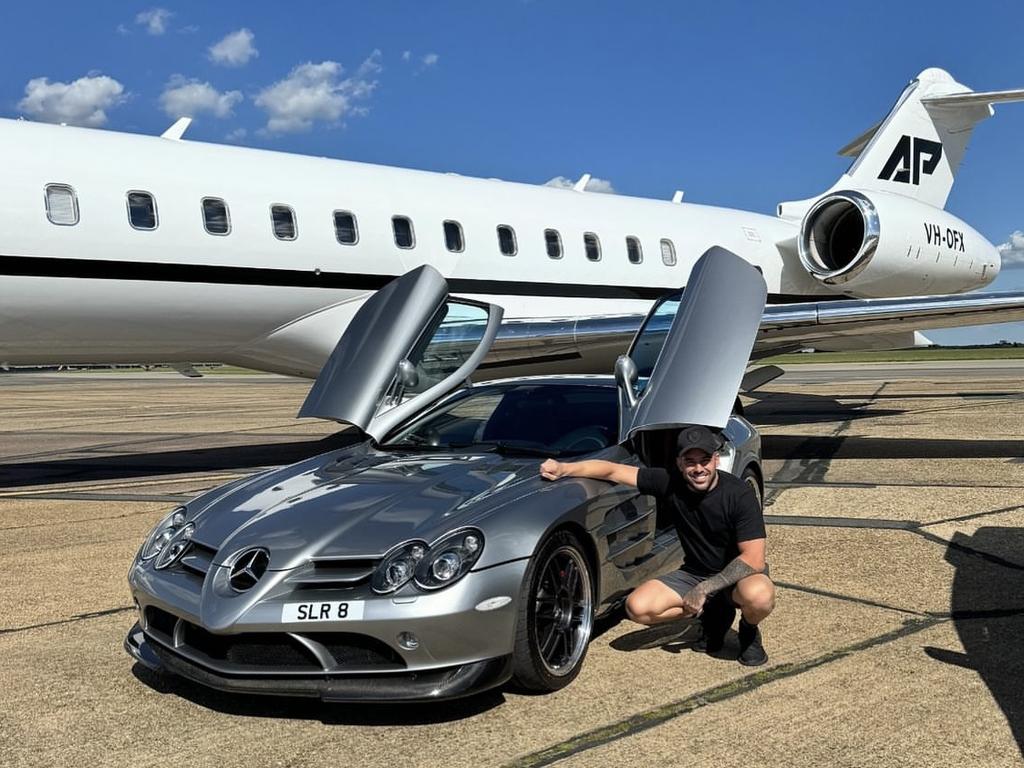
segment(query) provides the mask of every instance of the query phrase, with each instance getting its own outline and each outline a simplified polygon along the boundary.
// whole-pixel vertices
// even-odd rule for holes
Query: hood
[[[291,569],[313,558],[350,557],[379,557],[399,542],[418,538],[430,542],[495,507],[534,489],[539,482],[536,457],[505,457],[492,453],[449,453],[391,454],[371,452],[340,452],[267,473],[218,498],[196,516],[194,540],[218,551],[214,563],[222,565],[242,549],[260,545],[270,550],[270,570]]]

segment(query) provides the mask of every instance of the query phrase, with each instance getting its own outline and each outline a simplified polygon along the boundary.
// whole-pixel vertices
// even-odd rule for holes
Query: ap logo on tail
[[[920,185],[920,174],[932,175],[942,156],[942,144],[936,141],[903,135],[897,144],[878,177],[883,180]]]

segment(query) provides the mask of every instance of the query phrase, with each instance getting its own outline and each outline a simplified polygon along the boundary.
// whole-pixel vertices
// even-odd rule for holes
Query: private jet
[[[588,193],[586,175],[571,190],[188,141],[186,117],[158,137],[0,119],[0,217],[0,365],[169,363],[185,371],[192,362],[219,362],[315,379],[344,330],[366,298],[396,277],[426,264],[438,270],[456,295],[505,307],[506,320],[484,365],[489,375],[605,372],[633,336],[654,299],[684,284],[697,258],[714,247],[733,252],[761,271],[769,293],[752,358],[809,346],[821,349],[890,348],[914,345],[923,329],[1024,319],[1024,293],[966,293],[989,285],[1001,268],[999,251],[972,227],[943,209],[974,126],[994,113],[992,104],[1024,100],[1024,90],[975,93],[941,69],[926,69],[907,85],[887,117],[840,150],[853,163],[831,188],[810,199],[780,203],[774,216],[686,203],[679,192],[670,201]]]

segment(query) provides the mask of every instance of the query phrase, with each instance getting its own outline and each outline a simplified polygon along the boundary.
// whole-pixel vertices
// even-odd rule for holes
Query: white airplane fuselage
[[[772,303],[831,297],[945,294],[965,291],[990,283],[1000,268],[995,248],[972,229],[963,226],[959,241],[930,247],[924,259],[909,239],[905,261],[895,262],[860,293],[854,283],[831,287],[810,276],[795,253],[801,221],[714,207],[590,193],[218,145],[0,119],[0,364],[222,361],[272,371],[315,377],[362,298],[394,277],[426,262],[438,268],[460,294],[502,304],[509,318],[547,318],[645,312],[655,295],[684,284],[696,259],[715,244],[735,252],[763,270]],[[72,227],[49,221],[43,190],[54,183],[73,188],[80,214]],[[144,231],[129,226],[125,194],[134,190],[149,192],[157,203],[158,227]],[[213,236],[204,229],[201,199],[222,198],[230,211],[230,234]],[[295,212],[297,238],[283,241],[272,233],[270,206],[289,205]],[[336,239],[333,212],[352,211],[358,224],[358,242],[347,246]],[[407,249],[396,247],[391,217],[407,216],[414,226],[415,246]],[[448,251],[442,229],[444,221],[459,221],[466,246],[462,253]],[[513,257],[500,253],[496,229],[500,224],[513,228],[518,249]],[[558,230],[563,256],[550,259],[545,247],[544,230]],[[644,254],[639,265],[627,259],[626,237],[638,237]],[[601,260],[586,258],[583,233],[598,235]],[[907,223],[908,237],[930,238],[927,221]],[[661,240],[671,240],[677,264],[663,263]]]

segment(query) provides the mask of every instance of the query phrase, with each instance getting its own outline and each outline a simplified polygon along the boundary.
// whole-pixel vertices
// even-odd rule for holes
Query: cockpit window
[[[399,430],[384,443],[383,447],[431,448],[441,450],[476,446],[553,455],[576,455],[600,450],[615,443],[618,429],[618,407],[616,389],[610,386],[539,383],[526,382],[504,386],[486,386],[462,392],[404,429]]]

